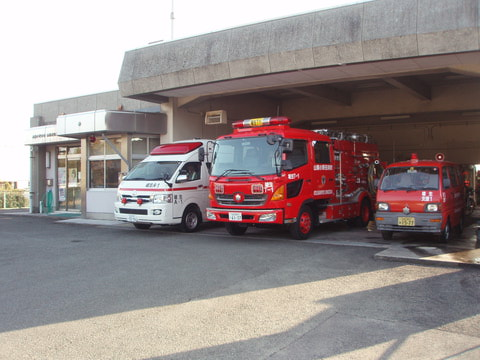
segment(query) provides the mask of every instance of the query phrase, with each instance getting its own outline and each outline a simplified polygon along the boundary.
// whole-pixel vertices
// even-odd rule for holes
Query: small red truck
[[[375,194],[374,180],[382,172],[378,169],[379,157],[377,146],[369,141],[367,136],[322,130],[307,130],[290,127],[291,119],[284,117],[268,117],[243,120],[233,123],[234,130],[232,134],[221,136],[215,143],[209,189],[210,205],[206,211],[206,218],[211,221],[224,222],[229,233],[233,235],[244,234],[248,226],[263,224],[286,224],[294,239],[307,239],[316,224],[340,220],[346,220],[366,226],[373,217]]]
[[[378,184],[377,199],[376,226],[381,232],[384,239],[391,239],[394,232],[425,232],[439,234],[443,240],[450,240],[452,233],[452,227],[462,231],[465,212],[465,187],[460,166],[452,162],[444,161],[444,154],[437,154],[436,160],[419,160],[416,154],[412,154],[411,160],[393,163],[387,166]]]

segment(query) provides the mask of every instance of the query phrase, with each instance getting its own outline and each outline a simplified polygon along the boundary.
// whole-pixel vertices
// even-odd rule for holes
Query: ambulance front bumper
[[[442,217],[440,213],[413,213],[406,215],[401,212],[377,212],[375,217],[377,230],[384,231],[390,231],[399,232],[403,231],[408,232],[418,232],[441,233],[442,229]]]
[[[171,206],[162,205],[149,207],[130,204],[125,205],[120,203],[115,203],[114,210],[114,216],[117,221],[120,221],[134,223],[143,223],[161,225],[170,225],[180,223],[182,219],[174,219],[171,209]]]
[[[250,223],[280,224],[284,224],[284,213],[282,209],[249,210],[243,209],[230,209],[208,208],[206,210],[206,219],[212,221],[227,222]]]

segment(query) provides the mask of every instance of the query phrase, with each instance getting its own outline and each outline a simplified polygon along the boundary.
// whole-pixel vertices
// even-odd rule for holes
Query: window
[[[446,189],[450,188],[450,180],[448,176],[447,169],[445,166],[442,170],[442,173],[443,187]]]
[[[201,166],[200,162],[189,162],[184,165],[184,166],[180,171],[179,175],[187,175],[187,179],[184,181],[190,181],[199,180],[201,175],[200,170],[201,172]]]
[[[116,188],[118,185],[121,172],[121,163],[120,156],[115,151],[109,143],[102,139],[100,139],[90,144],[89,154],[90,152],[89,161],[89,188]],[[109,138],[110,142],[115,146],[117,150],[121,149],[121,138]]]
[[[132,168],[134,166],[135,166],[149,155],[150,153],[155,147],[160,145],[160,139],[158,136],[154,137],[139,136],[135,136],[131,138]]]
[[[315,141],[314,144],[315,161],[316,163],[325,164],[329,164],[330,162],[330,158],[329,145],[327,142]]]
[[[293,148],[291,153],[287,153],[287,160],[290,160],[293,168],[296,168],[302,166],[306,164],[308,160],[307,154],[307,150],[306,146],[307,142],[304,140],[293,140]]]

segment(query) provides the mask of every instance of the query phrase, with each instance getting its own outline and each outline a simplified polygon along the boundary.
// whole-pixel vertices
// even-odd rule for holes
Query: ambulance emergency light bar
[[[256,118],[237,121],[232,124],[232,127],[235,129],[241,128],[256,127],[274,125],[287,125],[291,123],[291,119],[284,117],[265,117],[263,118]]]

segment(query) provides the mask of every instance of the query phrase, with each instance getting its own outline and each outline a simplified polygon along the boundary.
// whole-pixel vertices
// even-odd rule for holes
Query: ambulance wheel
[[[185,210],[182,217],[181,227],[182,231],[187,232],[193,232],[197,230],[200,225],[201,221],[202,223],[202,218],[201,213],[197,206],[193,205],[189,205]]]
[[[442,232],[440,236],[440,239],[445,242],[451,240],[452,233],[451,231],[450,220],[448,219]]]
[[[245,234],[245,233],[247,229],[247,225],[244,225],[236,223],[227,222],[226,224],[225,222],[225,227],[229,234],[232,235],[236,236]]]
[[[308,238],[312,230],[313,224],[313,216],[310,207],[304,205],[301,208],[297,217],[297,221],[289,226],[289,230],[292,237],[297,240],[304,240]]]
[[[382,238],[385,240],[391,240],[393,236],[393,231],[381,231]]]
[[[150,228],[151,226],[151,224],[143,223],[133,223],[133,225],[134,225],[136,229],[146,230]]]

